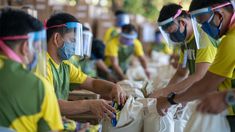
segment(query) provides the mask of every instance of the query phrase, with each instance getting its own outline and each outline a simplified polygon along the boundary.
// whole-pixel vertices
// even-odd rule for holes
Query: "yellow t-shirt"
[[[118,28],[116,27],[112,27],[110,28],[106,31],[104,36],[103,41],[105,45],[113,38],[119,35],[120,32]]]
[[[235,54],[233,53],[235,48],[235,43],[234,45],[235,37],[235,28],[234,28],[230,30],[224,38],[223,37],[219,46],[218,45],[218,50],[214,61],[210,67],[209,70],[210,72],[215,74],[226,78],[226,80],[219,86],[219,90],[222,91],[228,90],[232,88],[233,86],[235,89],[235,80],[234,82],[235,76]],[[232,113],[232,109],[230,107],[229,112]]]
[[[196,46],[195,48],[197,51],[195,58],[195,63],[200,63],[204,62],[211,63],[213,62],[217,52],[217,48],[214,47],[208,36],[208,35],[205,34],[205,32],[201,32],[201,34],[202,38],[201,38],[199,43],[201,43],[205,46],[199,49],[196,49]],[[184,54],[182,50],[180,52],[180,58],[179,63],[182,64],[183,62]],[[189,42],[193,40],[191,39],[194,39],[194,36],[187,42],[187,45],[192,43]]]
[[[0,56],[0,81],[1,79],[0,88],[0,105],[1,103],[0,112],[0,126],[9,127],[19,132],[24,132],[28,131],[32,132],[41,131],[49,131],[62,130],[63,126],[59,108],[57,100],[53,88],[46,79],[40,76],[41,75],[34,74],[24,69],[24,66],[21,64],[6,58],[5,56]]]
[[[106,56],[105,62],[107,66],[111,66],[110,59],[107,57],[118,57],[119,48],[121,45],[124,46],[120,43],[119,39],[119,35],[118,37],[116,37],[109,41],[109,44],[108,42],[105,48],[105,58]],[[139,56],[143,56],[144,54],[143,48],[141,42],[137,39],[135,39],[134,42],[134,55],[138,57]],[[128,49],[128,46],[127,47]]]
[[[68,60],[64,61],[59,65],[56,63],[54,61],[50,56],[51,55],[47,54],[47,75],[46,79],[54,86],[57,97],[57,98],[66,100],[68,97],[69,91],[72,91],[74,87],[70,87],[70,84],[82,84],[86,81],[87,77],[87,75],[82,72],[81,69],[82,68],[77,68],[70,62]]]

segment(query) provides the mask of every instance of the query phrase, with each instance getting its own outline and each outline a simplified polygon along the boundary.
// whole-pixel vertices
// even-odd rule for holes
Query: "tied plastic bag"
[[[166,115],[164,116],[163,117],[158,114],[156,108],[156,103],[157,103],[156,99],[151,98],[148,98],[144,99],[138,99],[136,100],[142,103],[144,107],[143,108],[144,116],[143,121],[144,119],[144,126],[143,131],[146,132],[174,132],[174,123],[173,116],[176,110],[174,107],[171,107],[168,111]]]
[[[187,122],[188,122],[190,117],[191,117],[194,107],[195,109],[196,103],[197,102],[190,102],[186,104],[183,104],[185,105],[179,104],[180,105],[176,106],[177,108],[176,112],[174,116],[174,120],[175,124],[174,131],[177,132],[183,132],[185,127],[186,127]]]
[[[230,127],[228,121],[227,122],[226,115],[227,111],[225,111],[219,114],[215,115],[209,114],[205,114],[198,112],[194,109],[193,113],[188,122],[184,131],[185,132],[230,132]]]
[[[131,95],[126,102],[120,113],[120,116],[118,121],[117,122],[116,127],[113,127],[109,118],[105,118],[102,122],[102,132],[141,132],[141,131],[143,124],[142,118],[143,114],[142,108],[143,110],[143,104],[137,101],[136,101]]]
[[[141,90],[144,84],[143,81],[141,81],[137,82],[128,80],[123,80],[125,81],[121,81],[116,84],[121,85],[119,86],[123,88],[122,89],[127,93],[127,96],[131,96],[139,98],[144,98],[144,95],[142,91]]]

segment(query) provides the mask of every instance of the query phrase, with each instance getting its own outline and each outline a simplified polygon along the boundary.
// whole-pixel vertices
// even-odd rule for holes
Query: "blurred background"
[[[156,24],[156,19],[159,13],[159,11],[163,5],[170,2],[179,3],[187,10],[190,0],[0,0],[0,6],[2,7],[9,6],[17,8],[23,8],[30,12],[40,19],[41,21],[45,21],[50,15],[57,12],[61,12],[61,11],[70,13],[77,17],[79,21],[91,27],[93,33],[95,37],[102,40],[106,30],[114,25],[114,11],[121,9],[129,13],[131,17],[131,23],[138,29],[139,39],[143,44],[145,50],[147,45],[147,44],[154,41],[154,33],[157,27]]]

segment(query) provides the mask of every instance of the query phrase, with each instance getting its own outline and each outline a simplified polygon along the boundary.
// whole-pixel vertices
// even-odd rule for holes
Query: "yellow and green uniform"
[[[222,91],[228,90],[232,88],[235,88],[235,56],[234,52],[235,46],[234,42],[235,40],[235,28],[233,27],[234,28],[230,29],[224,38],[222,38],[221,42],[218,47],[217,53],[214,61],[210,67],[209,70],[210,72],[223,77],[226,78],[224,82],[219,86],[219,90]],[[230,107],[229,109],[229,113],[230,115],[234,115],[235,111],[235,107]]]
[[[181,46],[181,50],[179,63],[182,64],[184,63],[185,51],[187,50],[187,61],[186,66],[189,70],[190,71],[190,75],[194,73],[195,71],[195,65],[198,63],[202,63],[204,62],[209,63],[213,63],[215,57],[217,52],[217,48],[213,45],[209,38],[205,33],[206,32],[201,32],[201,36],[203,36],[203,38],[199,42],[206,46],[199,49],[197,49],[196,42],[194,36],[194,35],[186,42],[186,46],[184,45]],[[187,48],[186,47],[187,45]]]
[[[106,32],[104,36],[103,41],[105,45],[111,40],[115,37],[117,37],[120,33],[120,32],[117,27],[113,27],[109,28]]]
[[[80,60],[79,57],[75,56],[73,56],[68,60],[75,66],[77,67],[75,68],[81,68],[82,72],[83,72],[90,77],[97,77],[96,64],[96,60],[88,59],[84,59]]]
[[[74,88],[75,87],[70,87],[70,84],[74,84],[78,86],[79,84],[83,84],[87,78],[87,75],[82,72],[80,68],[77,68],[70,62],[68,60],[64,61],[60,64],[55,63],[53,59],[51,58],[49,54],[47,54],[47,79],[54,87],[57,98],[60,99],[67,100],[69,95],[69,92],[73,90]]]
[[[119,64],[123,71],[126,71],[128,67],[130,61],[131,55],[134,55],[138,57],[140,56],[144,56],[144,53],[143,48],[141,42],[137,39],[135,39],[133,45],[128,46],[124,44],[122,44],[119,40],[119,36],[118,36],[114,38],[108,43],[107,44],[105,50],[105,62],[108,67],[111,67],[110,57],[117,57],[119,62]]]
[[[152,43],[151,46],[151,50],[158,51],[156,52],[161,52],[167,54],[172,54],[173,53],[173,49],[172,49],[169,47],[168,46],[166,43],[162,42],[163,43]]]
[[[63,129],[62,121],[56,97],[52,85],[50,85],[48,81],[39,76],[35,75],[31,72],[25,69],[23,65],[14,61],[10,60],[3,56],[0,56],[0,81],[1,79],[0,88],[0,105],[1,103],[0,112],[0,126],[9,127],[19,132],[31,132],[42,131],[59,130]]]

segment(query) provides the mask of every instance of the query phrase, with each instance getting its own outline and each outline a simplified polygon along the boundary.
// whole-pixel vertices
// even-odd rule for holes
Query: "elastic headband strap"
[[[10,36],[4,37],[0,37],[0,40],[18,40],[27,39],[30,37],[27,35],[20,35],[18,36]]]
[[[1,39],[0,42],[0,48],[6,56],[10,59],[15,61],[19,63],[22,63],[22,61],[20,57],[11,49],[6,45],[4,43]]]

